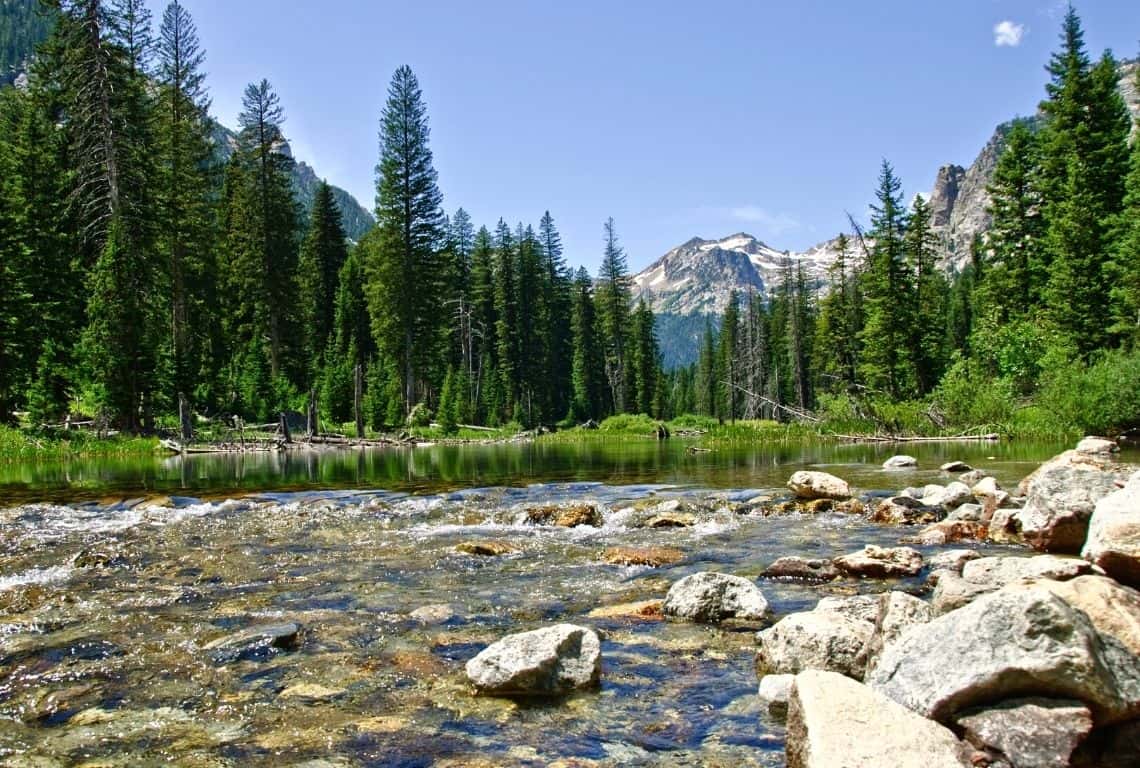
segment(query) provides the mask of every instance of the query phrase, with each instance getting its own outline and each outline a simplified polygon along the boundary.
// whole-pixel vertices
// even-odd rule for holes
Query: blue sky
[[[602,221],[611,215],[635,270],[694,235],[711,238],[746,230],[777,248],[804,249],[845,228],[845,211],[866,212],[882,157],[892,161],[909,196],[929,189],[940,164],[969,164],[1001,120],[1033,112],[1043,93],[1046,60],[1056,46],[1063,5],[1051,0],[844,0],[659,2],[576,0],[478,2],[333,0],[315,3],[292,0],[182,0],[200,26],[215,114],[233,126],[245,83],[266,77],[275,85],[287,114],[285,131],[299,157],[372,208],[378,120],[392,72],[406,62],[416,71],[428,105],[437,171],[448,211],[463,205],[478,223],[534,221],[550,208],[563,236],[570,262],[595,270],[602,248]],[[1078,4],[1090,49],[1132,58],[1140,51],[1140,1],[1088,0]],[[164,2],[153,0],[157,22]]]

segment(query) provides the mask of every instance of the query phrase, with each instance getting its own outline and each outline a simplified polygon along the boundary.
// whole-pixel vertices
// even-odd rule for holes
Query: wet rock
[[[76,568],[87,568],[110,569],[127,567],[132,559],[126,549],[120,543],[112,541],[93,546],[82,550],[75,555],[72,562]]]
[[[762,578],[773,579],[799,580],[816,583],[820,583],[832,581],[840,576],[840,572],[829,560],[819,559],[811,559],[795,556],[782,557],[774,562],[761,574]]]
[[[896,455],[886,460],[882,465],[884,469],[901,469],[916,468],[919,462],[913,457],[906,455]]]
[[[937,553],[929,558],[928,564],[932,571],[943,570],[948,570],[960,575],[964,566],[968,561],[979,559],[982,555],[974,549],[956,549]]]
[[[1110,494],[1099,501],[1091,518],[1087,540],[1082,549],[1082,556],[1104,569],[1109,575],[1123,583],[1140,587],[1140,472],[1134,474],[1123,488]]]
[[[824,472],[814,471],[798,471],[792,475],[787,484],[797,498],[808,500],[819,499],[846,500],[852,496],[851,490],[847,482],[833,475]]]
[[[954,611],[967,605],[982,596],[996,591],[999,587],[995,585],[984,585],[968,581],[952,571],[934,571],[931,575],[932,580],[937,577],[935,589],[931,601],[932,613],[937,616]]]
[[[568,506],[545,506],[528,509],[526,513],[527,522],[538,525],[552,525],[562,527],[570,527],[585,526],[600,527],[603,523],[603,517],[597,506],[586,504]]]
[[[934,617],[929,603],[900,591],[891,591],[878,596],[878,614],[876,618],[873,633],[861,653],[859,660],[868,671],[875,666],[884,649],[897,640],[905,630],[913,626],[929,622]]]
[[[432,604],[415,609],[409,614],[409,618],[424,624],[443,624],[459,617],[454,607],[449,604]]]
[[[795,674],[808,669],[827,670],[857,679],[863,678],[866,662],[860,655],[875,630],[872,623],[839,611],[817,610],[788,615],[772,626],[756,634],[759,647],[756,658],[757,671],[762,674]]]
[[[313,683],[301,683],[287,687],[277,697],[284,700],[298,700],[304,702],[323,702],[330,701],[343,694],[345,689],[336,689]]]
[[[912,712],[866,686],[833,673],[818,671],[806,671],[796,676],[789,699],[786,752],[788,768],[914,768],[962,768],[961,746],[951,731]]]
[[[1119,448],[1118,444],[1114,441],[1100,437],[1090,436],[1082,439],[1077,445],[1075,449],[1079,454],[1102,455],[1106,456],[1118,452]]]
[[[1025,507],[1013,515],[1024,539],[1038,551],[1077,554],[1086,541],[1090,519],[1097,503],[1116,490],[1116,475],[1079,465],[1071,466],[1058,465],[1044,468],[1038,472],[1029,485]]]
[[[959,477],[959,481],[973,489],[978,482],[987,477],[991,477],[989,473],[980,469],[972,469],[966,471]]]
[[[840,571],[851,576],[871,578],[892,578],[918,575],[923,566],[923,556],[916,550],[908,547],[886,548],[868,545],[861,551],[836,558],[832,561]]]
[[[788,704],[795,675],[789,674],[769,674],[761,677],[757,694],[760,702],[770,715],[778,719],[785,719],[787,712]]]
[[[644,566],[657,567],[674,564],[682,561],[685,556],[681,550],[665,547],[647,547],[643,548],[621,547],[606,548],[602,555],[603,561],[610,564],[632,566]]]
[[[921,499],[922,503],[928,506],[941,507],[949,512],[966,503],[975,500],[970,488],[961,482],[953,482],[944,487],[936,486],[928,489]]]
[[[968,742],[980,750],[995,751],[1014,768],[1068,768],[1072,754],[1093,728],[1091,712],[1077,701],[1034,698],[1009,700],[983,709],[966,711],[956,718],[958,727]]]
[[[757,586],[747,579],[728,574],[709,572],[700,572],[683,578],[672,585],[667,593],[663,606],[664,616],[699,622],[714,623],[727,619],[761,620],[768,612],[768,602]]]
[[[215,639],[204,646],[215,662],[220,664],[240,660],[254,660],[266,658],[281,650],[290,651],[299,648],[301,629],[300,624],[292,622],[277,624],[270,624],[254,626],[231,635]]]
[[[507,542],[490,540],[480,540],[459,543],[455,548],[459,552],[474,556],[493,557],[519,552],[519,547]]]
[[[987,504],[986,513],[990,518],[988,534],[989,541],[1000,544],[1024,544],[1020,531],[1020,527],[1014,516],[1019,509],[1015,507],[995,508]]]
[[[1037,580],[1026,583],[1031,588],[1045,589],[1060,597],[1072,606],[1084,612],[1100,633],[1113,637],[1134,654],[1140,657],[1140,592],[1120,584],[1109,578],[1093,575],[1085,575],[1067,581]]]
[[[564,694],[574,690],[597,685],[601,670],[600,642],[597,634],[587,628],[569,624],[559,624],[554,626],[507,636],[486,648],[466,664],[466,674],[479,692],[494,695],[547,696]]]
[[[982,596],[967,606],[910,629],[884,651],[878,664],[867,675],[868,684],[917,713],[944,722],[966,709],[1010,698],[1032,696],[1078,699],[1092,711],[1098,723],[1120,722],[1140,714],[1140,661],[1115,640],[1099,633],[1085,614],[1046,590],[1015,587]]]
[[[1061,581],[1092,573],[1093,569],[1088,562],[1078,558],[1066,558],[1049,555],[1039,555],[1031,557],[985,557],[972,560],[963,566],[962,575],[968,581],[981,585],[999,587],[1025,579],[1049,579]]]
[[[973,471],[972,467],[964,462],[960,461],[952,461],[944,464],[940,467],[941,471],[951,473],[964,473]]]
[[[945,520],[928,526],[905,542],[922,546],[941,546],[968,541],[984,541],[988,534],[988,526],[979,522],[955,521]]]
[[[630,619],[652,621],[663,619],[662,605],[664,601],[655,599],[598,607],[589,612],[588,617],[604,619]]]
[[[985,522],[983,506],[975,503],[964,503],[959,506],[948,514],[946,520],[952,522],[973,522],[978,523]]]
[[[898,525],[908,525],[927,524],[942,520],[946,515],[946,511],[942,507],[928,506],[919,499],[908,496],[898,496],[881,501],[877,506],[871,518],[873,522]]]
[[[1066,467],[1098,472],[1110,472],[1116,474],[1119,478],[1125,476],[1125,469],[1115,464],[1111,455],[1096,453],[1085,453],[1070,449],[1047,461],[1020,482],[1016,495],[1021,496],[1027,496],[1030,487],[1038,476],[1056,469]]]

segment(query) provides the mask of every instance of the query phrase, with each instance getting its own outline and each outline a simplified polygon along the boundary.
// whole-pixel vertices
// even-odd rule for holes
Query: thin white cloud
[[[994,42],[997,47],[1015,47],[1019,46],[1023,38],[1025,32],[1025,28],[1024,24],[1019,24],[1009,20],[1003,20],[996,24],[993,29],[994,37]]]
[[[793,230],[798,229],[801,225],[797,219],[789,214],[770,211],[760,206],[752,205],[744,205],[731,208],[728,212],[731,217],[742,222],[759,225],[764,233],[771,235],[778,235]]]

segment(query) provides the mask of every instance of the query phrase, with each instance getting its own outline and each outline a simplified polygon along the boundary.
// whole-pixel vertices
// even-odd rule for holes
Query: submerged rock
[[[586,525],[599,528],[603,523],[603,516],[596,506],[587,504],[579,504],[570,506],[546,506],[527,509],[526,516],[529,523],[540,525],[553,525],[561,527],[574,527]]]
[[[1107,573],[1123,583],[1140,587],[1140,471],[1131,477],[1125,487],[1106,496],[1097,503],[1091,518],[1087,540],[1082,549],[1082,556],[1104,569]]]
[[[475,556],[493,557],[518,552],[520,548],[507,542],[491,540],[474,541],[462,542],[455,547],[459,552]]]
[[[829,560],[819,559],[809,559],[797,556],[788,556],[777,560],[767,567],[761,575],[761,578],[797,580],[818,583],[828,582],[839,578],[840,572]]]
[[[602,555],[603,561],[610,564],[657,567],[674,564],[682,561],[685,556],[681,550],[665,547],[647,547],[643,548],[621,547],[606,548]]]
[[[882,465],[884,469],[900,469],[915,468],[919,465],[917,459],[908,455],[896,455],[886,460]]]
[[[847,482],[833,475],[824,472],[814,471],[798,471],[792,475],[787,484],[797,498],[808,500],[819,499],[846,500],[852,496],[851,490]]]
[[[673,584],[668,591],[663,606],[664,616],[699,622],[715,623],[728,619],[761,620],[768,612],[768,601],[754,583],[741,577],[722,573],[700,572],[686,577]]]
[[[1086,615],[1047,590],[1012,587],[984,596],[962,608],[911,629],[885,649],[877,665],[866,676],[869,685],[916,712],[946,723],[961,711],[1004,699],[1029,696],[1077,699],[1090,709],[1099,723],[1119,722],[1140,715],[1140,658],[1129,653],[1119,642],[1098,632]]]
[[[555,696],[597,684],[601,670],[600,642],[596,633],[584,627],[568,624],[559,624],[554,626],[508,636],[490,645],[467,663],[465,673],[480,693],[513,696]]]
[[[270,624],[254,626],[231,635],[215,639],[204,646],[216,663],[226,663],[239,660],[251,660],[265,658],[280,650],[294,650],[299,646],[301,629],[300,624],[292,622],[277,624]]]
[[[665,512],[651,516],[644,521],[643,527],[659,529],[662,528],[674,528],[691,527],[697,524],[697,518],[695,514],[684,512]]]
[[[1009,700],[986,708],[968,711],[957,717],[957,724],[967,741],[980,750],[996,752],[1015,768],[1068,768],[1072,754],[1093,729],[1091,712],[1078,701],[1034,698]]]
[[[954,768],[960,768],[964,765],[960,743],[951,731],[910,711],[864,685],[834,673],[819,671],[806,671],[796,676],[789,696],[786,753],[788,768]]]
[[[663,601],[658,599],[640,601],[604,606],[590,610],[588,618],[615,619],[660,620],[664,617],[662,611]]]
[[[853,576],[876,578],[889,578],[918,575],[923,566],[923,556],[916,550],[908,547],[886,548],[869,545],[860,551],[836,558],[833,562],[841,572]]]

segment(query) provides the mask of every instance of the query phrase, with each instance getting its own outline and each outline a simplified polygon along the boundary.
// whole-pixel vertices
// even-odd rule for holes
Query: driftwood
[[[985,434],[963,434],[951,436],[923,437],[919,436],[877,435],[856,435],[832,434],[837,438],[857,442],[896,443],[929,443],[979,441],[995,442],[1000,440],[1000,435],[996,433],[987,433]]]
[[[723,381],[720,383],[731,387],[749,396],[757,399],[770,405],[774,408],[782,411],[800,420],[818,423],[822,420],[809,412],[781,404],[771,399],[753,392],[732,382]]]

